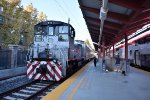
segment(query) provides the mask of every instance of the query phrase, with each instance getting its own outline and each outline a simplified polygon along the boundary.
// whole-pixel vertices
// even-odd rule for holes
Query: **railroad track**
[[[35,80],[35,81],[30,82],[23,85],[15,88],[13,89],[0,94],[0,96],[1,100],[30,100],[32,99],[39,100],[44,96],[46,95],[54,89],[59,85],[62,83],[60,82],[53,82],[39,81]]]
[[[17,87],[13,89],[7,91],[0,94],[0,100],[39,100],[44,96],[46,95],[54,89],[68,78],[73,74],[75,73],[81,68],[83,67],[80,67],[80,68],[74,71],[74,72],[70,74],[65,78],[62,80],[58,82],[51,82],[43,81],[35,80],[25,84]],[[86,63],[82,65],[82,66],[86,64]]]

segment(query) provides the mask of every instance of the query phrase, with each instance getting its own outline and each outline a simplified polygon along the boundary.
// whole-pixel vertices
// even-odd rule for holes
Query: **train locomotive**
[[[58,21],[46,21],[38,23],[34,27],[34,41],[29,48],[28,52],[27,61],[27,75],[29,79],[47,80],[54,81],[58,81],[64,78],[68,75],[68,73],[74,70],[86,61],[90,60],[92,58],[91,51],[88,47],[83,41],[79,40],[74,41],[75,35],[75,29],[69,24],[64,22]]]

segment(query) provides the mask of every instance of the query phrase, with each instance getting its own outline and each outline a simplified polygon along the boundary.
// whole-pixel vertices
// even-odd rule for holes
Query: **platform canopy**
[[[101,39],[101,41],[100,43],[104,42],[105,44],[105,46],[110,46],[120,41],[121,40],[127,35],[127,36],[133,33],[147,24],[150,23],[150,1],[148,0],[108,0],[107,6],[108,8],[107,16],[105,20],[104,21]],[[83,16],[85,20],[86,24],[91,36],[93,42],[99,43],[99,36],[101,23],[100,16],[100,10],[102,6],[102,5],[105,0],[78,0]],[[98,46],[96,45],[94,45],[97,51]]]

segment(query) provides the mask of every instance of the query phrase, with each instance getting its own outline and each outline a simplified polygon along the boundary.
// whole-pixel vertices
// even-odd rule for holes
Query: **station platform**
[[[91,61],[80,70],[64,82],[51,92],[46,95],[46,96],[41,99],[44,100],[150,100],[150,72],[143,71],[132,67],[130,67],[130,71],[128,72],[126,76],[123,75],[119,72],[108,72],[102,71],[101,64],[102,66],[101,61],[98,62],[96,67],[94,67],[93,61]]]
[[[0,70],[0,81],[4,80],[8,78],[17,76],[21,75],[25,75],[27,70],[27,67],[25,66],[23,67],[17,67],[9,69],[6,69]]]

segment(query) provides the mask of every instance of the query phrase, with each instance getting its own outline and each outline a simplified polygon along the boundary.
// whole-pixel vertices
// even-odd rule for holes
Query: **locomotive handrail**
[[[26,59],[27,62],[30,58],[31,58],[33,54],[32,55],[33,51],[33,44],[30,44],[28,48]]]
[[[63,65],[64,65],[65,59],[64,60],[64,55],[61,50],[59,46],[58,48],[62,56],[63,61]]]
[[[64,56],[64,55],[59,47],[58,47],[61,54]]]

